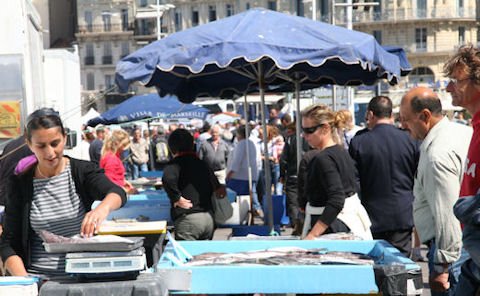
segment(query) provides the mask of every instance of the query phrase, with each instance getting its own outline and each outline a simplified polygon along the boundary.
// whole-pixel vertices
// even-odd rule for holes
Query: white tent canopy
[[[90,108],[81,118],[81,122],[84,124],[86,124],[89,120],[99,116],[101,114],[94,109],[95,108]]]

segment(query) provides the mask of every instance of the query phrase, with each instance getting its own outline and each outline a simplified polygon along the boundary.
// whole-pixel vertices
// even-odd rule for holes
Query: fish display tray
[[[71,243],[44,243],[45,250],[50,253],[62,253],[85,252],[93,252],[116,251],[121,252],[130,251],[134,250],[143,246],[144,237],[124,237],[132,242],[105,242]]]
[[[386,242],[381,240],[359,241],[317,240],[313,241],[293,240],[247,240],[245,241],[179,241],[177,249],[169,241],[156,268],[157,272],[168,278],[176,279],[167,283],[168,287],[172,293],[203,294],[292,293],[321,294],[355,294],[359,295],[381,293],[385,295],[421,295],[423,286],[420,266],[404,256],[396,249]],[[270,249],[280,247],[297,247],[305,249],[326,249],[330,251],[361,253],[376,258],[375,265],[358,265],[338,264],[316,265],[224,265],[190,266],[182,265],[185,260],[181,258],[182,249],[193,256],[205,253],[217,252],[222,253],[231,253]],[[189,276],[184,279],[179,276],[183,273]],[[188,288],[183,289],[181,284]]]

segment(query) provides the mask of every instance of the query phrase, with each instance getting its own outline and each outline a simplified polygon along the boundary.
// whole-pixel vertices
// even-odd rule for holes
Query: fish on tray
[[[217,253],[219,252],[204,253],[194,256],[193,259],[184,264],[188,266],[227,265],[313,265],[336,264],[361,265],[374,265],[374,260],[369,256],[364,254],[348,252],[330,252],[325,249],[305,249],[294,247],[282,247],[263,250],[233,253]]]

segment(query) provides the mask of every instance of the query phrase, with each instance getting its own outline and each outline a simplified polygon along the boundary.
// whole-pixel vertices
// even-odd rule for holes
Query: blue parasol
[[[110,124],[117,124],[146,119],[152,119],[156,118],[161,119],[191,119],[195,118],[204,120],[208,113],[208,109],[190,104],[182,104],[176,97],[170,96],[161,98],[158,94],[154,93],[153,94],[141,95],[131,97],[113,108],[103,113],[99,116],[88,121],[87,126],[95,126],[99,124],[109,125]]]
[[[382,48],[371,35],[291,15],[258,8],[203,25],[172,34],[165,38],[148,45],[124,58],[116,66],[116,82],[121,90],[125,91],[131,83],[137,81],[147,86],[155,86],[160,95],[176,94],[182,102],[191,102],[200,96],[226,96],[258,91],[262,100],[261,108],[262,122],[265,122],[265,113],[264,94],[266,90],[295,90],[298,98],[300,89],[311,88],[326,84],[352,85],[373,84],[380,78],[386,78],[391,85],[397,83],[401,75],[399,59]],[[269,212],[268,223],[273,230],[273,215],[271,193],[268,189],[266,199]],[[266,170],[266,187],[270,187],[270,171]],[[268,152],[267,143],[264,139],[264,149]],[[269,167],[268,158],[265,158],[265,167]],[[263,126],[265,137],[267,134],[265,124]],[[297,130],[300,130],[299,123],[297,119]]]

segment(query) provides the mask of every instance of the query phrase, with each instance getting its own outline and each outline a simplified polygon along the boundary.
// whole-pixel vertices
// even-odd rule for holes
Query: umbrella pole
[[[265,187],[265,196],[267,204],[268,215],[267,220],[271,235],[275,235],[273,220],[273,207],[271,183],[271,178],[270,163],[268,149],[267,131],[266,122],[266,116],[265,97],[265,86],[263,66],[261,60],[258,64],[258,71],[259,75],[258,80],[261,102],[261,115],[263,135],[264,157]]]
[[[297,164],[296,162],[297,168],[297,173],[298,171],[301,160],[302,154],[302,150],[303,146],[301,142],[301,129],[300,102],[300,82],[297,78],[294,83],[295,83],[296,108],[296,148]]]
[[[249,187],[250,205],[250,216],[249,223],[250,225],[254,225],[254,219],[253,215],[254,211],[253,205],[252,180],[252,167],[251,169],[250,164],[249,141],[249,125],[247,105],[247,96],[245,93],[244,98],[244,114],[246,122],[245,127],[246,143],[246,152],[248,168],[248,183]]]

